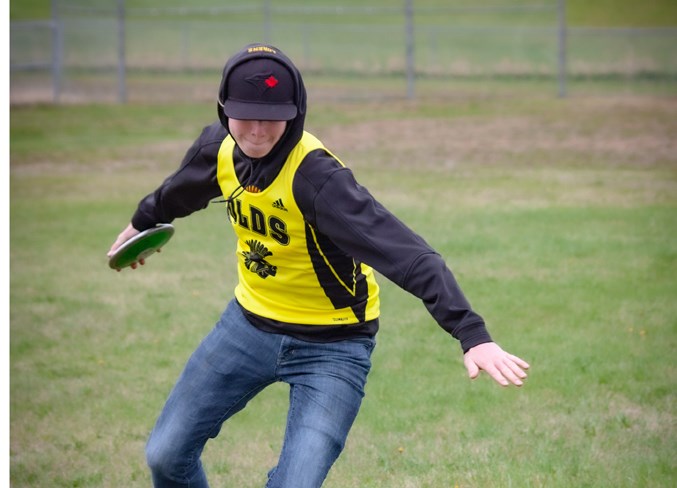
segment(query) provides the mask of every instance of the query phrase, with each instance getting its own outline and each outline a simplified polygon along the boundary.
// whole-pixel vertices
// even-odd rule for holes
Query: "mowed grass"
[[[484,376],[472,383],[466,378],[459,346],[434,323],[421,303],[382,278],[382,322],[365,401],[346,448],[324,485],[331,488],[488,487],[602,487],[673,486],[677,483],[675,413],[677,313],[677,139],[676,98],[603,96],[562,100],[531,95],[507,96],[469,90],[439,101],[311,105],[308,126],[353,169],[360,181],[445,256],[474,306],[486,319],[497,342],[532,363],[531,375],[522,389],[501,389]],[[11,377],[11,481],[13,487],[141,487],[150,485],[142,447],[168,392],[190,353],[212,326],[231,295],[235,282],[233,240],[220,204],[176,222],[176,238],[141,270],[117,273],[107,268],[105,252],[129,219],[137,201],[174,169],[201,127],[212,120],[215,108],[211,105],[11,107],[10,224]],[[224,426],[220,436],[208,444],[204,458],[212,486],[261,487],[281,447],[287,404],[286,387],[274,384]]]

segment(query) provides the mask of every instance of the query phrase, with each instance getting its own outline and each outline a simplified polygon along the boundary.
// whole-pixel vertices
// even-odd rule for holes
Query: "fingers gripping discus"
[[[174,227],[170,224],[158,224],[156,227],[148,229],[136,235],[122,244],[109,259],[109,264],[110,268],[117,270],[127,267],[134,263],[147,258],[162,248],[170,239],[174,233]]]

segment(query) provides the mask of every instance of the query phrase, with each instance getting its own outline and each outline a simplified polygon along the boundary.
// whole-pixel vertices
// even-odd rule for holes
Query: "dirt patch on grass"
[[[168,174],[178,168],[185,153],[193,142],[189,140],[167,140],[130,147],[115,149],[105,148],[100,150],[94,149],[90,151],[55,151],[48,154],[36,154],[31,157],[12,157],[10,163],[10,173],[15,176],[62,175],[96,173],[112,174],[121,172],[140,171],[159,171]]]
[[[638,98],[602,99],[562,101],[561,110],[553,111],[526,110],[519,114],[494,113],[446,118],[429,118],[415,117],[360,122],[345,126],[330,127],[323,134],[324,143],[339,154],[345,153],[355,157],[357,165],[379,163],[394,167],[413,165],[419,167],[445,169],[460,163],[546,163],[569,162],[635,165],[677,165],[677,116],[677,99]]]

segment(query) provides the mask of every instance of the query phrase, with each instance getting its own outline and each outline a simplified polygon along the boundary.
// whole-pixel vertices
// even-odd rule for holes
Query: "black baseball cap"
[[[285,121],[294,119],[298,112],[295,102],[295,85],[292,75],[285,66],[271,59],[265,58],[256,58],[244,62],[234,67],[228,77],[226,89],[227,97],[223,105],[223,111],[228,118],[244,120],[262,120]]]

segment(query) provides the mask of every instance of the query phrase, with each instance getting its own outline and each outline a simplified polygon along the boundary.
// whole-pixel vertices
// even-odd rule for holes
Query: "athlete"
[[[501,385],[522,385],[529,364],[494,344],[481,317],[471,307],[441,256],[359,185],[351,172],[320,140],[304,130],[306,93],[300,72],[277,47],[255,43],[242,49],[226,63],[218,95],[218,121],[206,127],[187,153],[178,169],[140,202],[128,226],[120,234],[108,254],[142,230],[194,213],[220,198],[237,238],[238,285],[219,321],[193,353],[168,398],[147,443],[146,454],[155,487],[208,487],[200,457],[206,442],[218,434],[223,422],[242,409],[255,395],[274,382],[284,382],[290,385],[289,409],[285,435],[277,466],[269,471],[267,487],[292,488],[319,487],[342,450],[361,403],[379,323],[379,292],[374,269],[422,301],[439,325],[460,342],[469,376],[474,379],[482,369]]]

